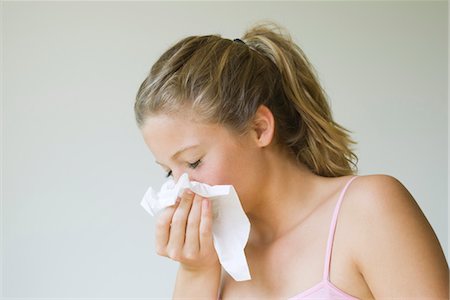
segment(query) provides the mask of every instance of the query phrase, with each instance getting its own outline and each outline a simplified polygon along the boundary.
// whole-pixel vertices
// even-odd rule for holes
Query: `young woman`
[[[159,164],[176,180],[186,171],[191,179],[212,185],[229,184],[234,186],[252,226],[245,252],[253,279],[237,282],[222,270],[213,246],[211,205],[208,200],[186,191],[175,206],[166,209],[158,216],[156,235],[157,253],[180,262],[173,298],[273,299],[449,299],[449,269],[440,244],[432,228],[414,199],[401,182],[389,175],[355,175],[357,157],[350,147],[353,142],[345,129],[334,121],[326,97],[309,62],[302,51],[282,28],[274,24],[254,25],[241,39],[229,40],[216,35],[186,37],[167,50],[154,65],[138,91],[135,107],[136,120],[146,143]]]

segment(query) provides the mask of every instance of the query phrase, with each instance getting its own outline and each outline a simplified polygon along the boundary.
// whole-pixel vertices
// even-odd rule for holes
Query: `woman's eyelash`
[[[201,162],[201,160],[199,160],[194,163],[188,163],[189,167],[193,169],[197,168],[198,166]],[[166,177],[168,177],[172,176],[172,171],[170,170],[166,175]]]
[[[194,169],[200,164],[201,160],[199,160],[194,163],[189,163],[189,167]]]

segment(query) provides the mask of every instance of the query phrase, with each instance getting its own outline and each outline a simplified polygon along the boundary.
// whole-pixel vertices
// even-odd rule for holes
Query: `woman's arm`
[[[156,232],[156,246],[158,254],[180,262],[173,297],[178,298],[201,299],[217,299],[219,288],[221,271],[221,267],[213,244],[212,231],[212,211],[210,201],[190,192],[185,192],[174,207],[170,207],[165,210],[158,216]]]
[[[371,175],[361,179],[355,193],[358,213],[355,221],[360,226],[356,246],[356,260],[359,268],[373,294],[376,299],[449,299],[449,268],[440,244],[431,226],[415,200],[405,187],[394,177],[386,175]]]

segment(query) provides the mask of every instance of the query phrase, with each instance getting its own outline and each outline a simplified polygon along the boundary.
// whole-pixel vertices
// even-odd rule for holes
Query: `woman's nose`
[[[183,174],[186,173],[187,173],[189,180],[190,181],[195,181],[189,172],[185,170],[179,170],[175,171],[172,171],[172,175],[175,182],[179,182],[178,181]]]

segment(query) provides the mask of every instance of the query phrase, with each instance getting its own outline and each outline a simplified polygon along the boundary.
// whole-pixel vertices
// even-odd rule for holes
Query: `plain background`
[[[239,38],[251,24],[262,19],[272,20],[287,28],[312,62],[329,97],[335,120],[353,132],[352,136],[358,143],[356,152],[359,158],[359,175],[388,174],[400,180],[414,196],[437,234],[448,258],[448,172],[447,96],[448,8],[445,2],[112,2],[4,2],[2,13],[2,137],[1,283],[3,299],[68,297],[80,299],[111,298],[167,298],[171,296],[177,264],[155,254],[153,241],[154,221],[139,204],[148,185],[158,187],[165,180],[164,173],[155,163],[135,124],[133,111],[134,97],[152,64],[170,46],[184,36],[216,33],[230,39]]]

